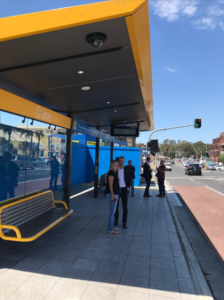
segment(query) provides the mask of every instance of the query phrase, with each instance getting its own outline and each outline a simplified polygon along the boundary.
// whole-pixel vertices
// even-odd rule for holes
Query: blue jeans
[[[109,216],[108,221],[108,231],[112,231],[114,227],[114,215],[116,210],[117,202],[118,201],[113,201],[112,203],[111,198],[111,194],[107,194],[107,198],[109,202],[110,208]],[[117,198],[119,196],[115,195],[113,195]]]

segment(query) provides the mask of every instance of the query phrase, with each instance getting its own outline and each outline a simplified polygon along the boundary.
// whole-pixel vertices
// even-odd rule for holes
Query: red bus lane
[[[214,191],[204,186],[173,186],[183,199],[189,209],[196,219],[207,236],[224,262],[224,195]]]

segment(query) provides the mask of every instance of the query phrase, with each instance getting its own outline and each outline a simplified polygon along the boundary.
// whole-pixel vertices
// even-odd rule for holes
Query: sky
[[[202,129],[196,129],[192,127],[164,131],[154,134],[151,138],[158,138],[161,144],[165,139],[186,140],[192,142],[200,140],[206,143],[212,143],[213,138],[219,137],[220,132],[224,132],[224,0],[149,0],[150,35],[151,43],[152,76],[154,80],[153,85],[154,117],[154,129],[158,129],[183,125],[193,124],[195,118],[202,118]],[[98,2],[94,0],[37,0],[6,0],[0,0],[0,18],[22,14],[83,4]],[[143,132],[137,140],[137,142],[147,143],[150,132]],[[15,125],[22,118],[15,117]]]

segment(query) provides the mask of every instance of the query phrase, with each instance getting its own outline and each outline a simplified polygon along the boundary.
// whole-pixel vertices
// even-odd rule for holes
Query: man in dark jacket
[[[125,160],[125,158],[124,157],[120,157],[119,160],[119,166],[118,173],[120,192],[120,197],[122,201],[123,211],[123,219],[122,217],[123,227],[125,229],[127,229],[126,222],[127,224],[128,206],[128,195],[131,183],[131,176],[130,167],[128,166],[124,166]],[[118,201],[116,211],[114,216],[115,218],[114,226],[116,226],[118,225],[119,213],[119,199]]]
[[[152,170],[150,166],[150,158],[148,157],[143,167],[144,169],[144,177],[146,181],[146,188],[144,193],[144,197],[152,197],[149,194],[149,190],[151,182],[152,174],[151,175],[152,171]]]
[[[59,172],[59,165],[60,167],[58,160],[57,161],[56,156],[53,156],[52,160],[51,161],[51,174],[50,185],[50,189],[52,189],[53,185],[53,180],[54,182],[54,189],[57,189],[57,183]]]
[[[135,172],[135,168],[132,164],[132,160],[130,160],[129,159],[128,164],[130,168],[131,176],[131,193],[133,197],[134,195],[134,186]]]
[[[14,198],[15,197],[14,190],[18,185],[18,175],[19,177],[18,169],[17,165],[13,162],[11,160],[11,155],[9,152],[5,152],[4,154],[5,166],[6,167],[5,170],[6,171],[5,178],[5,199],[7,199],[7,195],[8,193],[10,198]]]

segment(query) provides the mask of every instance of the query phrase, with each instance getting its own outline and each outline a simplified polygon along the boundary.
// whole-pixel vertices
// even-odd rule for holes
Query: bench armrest
[[[65,209],[68,209],[67,204],[63,201],[54,200],[53,203],[53,204],[56,203],[60,203],[64,205]],[[55,205],[54,206],[55,208]]]
[[[22,238],[21,235],[20,231],[17,227],[12,225],[8,225],[0,224],[0,229],[4,228],[5,229],[10,229],[15,231],[16,233],[17,238],[20,239]],[[2,229],[0,234],[1,236],[1,234],[5,236],[2,232]]]

